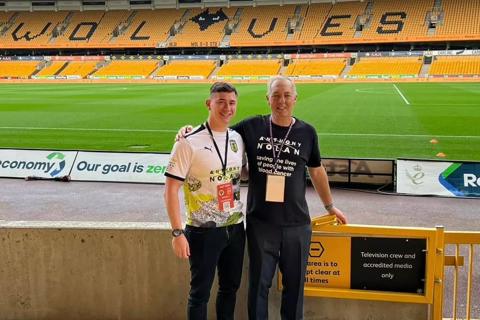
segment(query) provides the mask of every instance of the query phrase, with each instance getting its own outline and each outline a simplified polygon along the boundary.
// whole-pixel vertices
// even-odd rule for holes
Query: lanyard
[[[277,171],[276,166],[283,148],[286,141],[289,135],[291,130],[294,123],[295,122],[293,118],[290,124],[287,132],[284,138],[278,151],[278,154],[275,153],[275,150],[273,141],[272,122],[272,118],[271,115],[269,120],[270,137],[270,141],[272,149],[274,161],[274,169],[276,173]]]
[[[223,161],[220,151],[214,137],[207,120],[207,122],[206,121],[205,125],[210,135],[212,140],[218,156],[220,160],[222,167],[223,174],[225,177],[226,171],[227,162],[228,150],[228,146],[229,138],[228,127],[226,132],[225,149],[225,161]]]

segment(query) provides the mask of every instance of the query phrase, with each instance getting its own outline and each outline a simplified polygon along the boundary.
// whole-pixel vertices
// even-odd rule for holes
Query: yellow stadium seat
[[[222,66],[219,70],[216,76],[270,76],[277,75],[281,67],[281,60],[230,60]]]
[[[413,75],[418,75],[424,62],[421,57],[392,58],[370,58],[366,57],[361,59],[355,63],[349,73],[350,76],[357,76],[380,75],[390,76]]]

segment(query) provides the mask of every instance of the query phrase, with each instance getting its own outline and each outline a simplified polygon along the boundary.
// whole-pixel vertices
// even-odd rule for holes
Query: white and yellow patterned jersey
[[[244,215],[242,211],[243,205],[240,199],[240,180],[242,167],[245,163],[244,144],[242,138],[236,131],[228,129],[228,141],[226,141],[226,132],[212,132],[219,151],[217,149],[211,136],[203,123],[184,138],[176,142],[172,150],[171,157],[166,171],[165,176],[185,182],[183,185],[187,220],[185,224],[198,227],[221,227],[239,223],[243,221]],[[227,142],[227,160],[224,171],[221,161],[225,162],[225,146]],[[225,198],[224,191],[228,193],[229,197]]]

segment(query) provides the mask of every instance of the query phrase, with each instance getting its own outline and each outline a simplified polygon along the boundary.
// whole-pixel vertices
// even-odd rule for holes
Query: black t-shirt
[[[247,217],[254,217],[265,222],[281,226],[294,226],[310,224],[310,217],[305,196],[307,167],[317,167],[321,166],[321,160],[316,131],[312,126],[300,120],[296,119],[286,140],[283,145],[277,165],[277,173],[286,177],[285,186],[284,203],[265,201],[267,175],[273,173],[274,158],[270,140],[270,115],[248,118],[231,127],[242,136],[248,158],[249,170],[249,180],[247,204]],[[272,124],[273,142],[277,153],[289,128]]]

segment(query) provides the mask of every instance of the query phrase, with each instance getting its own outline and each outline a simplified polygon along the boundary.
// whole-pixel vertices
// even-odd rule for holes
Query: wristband
[[[325,205],[324,207],[328,212],[332,209],[334,208],[334,204],[332,203]]]

